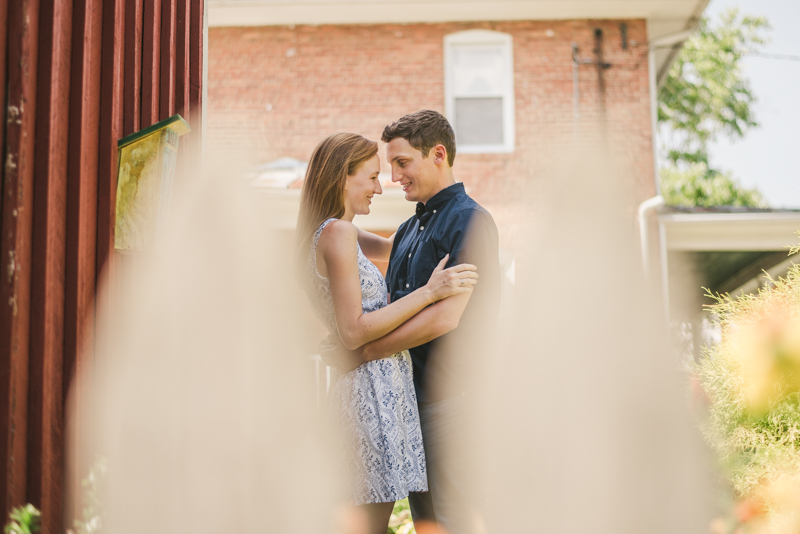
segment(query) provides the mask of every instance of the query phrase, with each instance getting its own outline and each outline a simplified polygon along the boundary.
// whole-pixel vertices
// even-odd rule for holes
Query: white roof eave
[[[800,212],[753,212],[749,213],[672,213],[659,215],[659,223],[664,224],[667,249],[673,251],[773,251],[782,250],[789,245],[796,244],[800,239],[796,234],[800,229]]]

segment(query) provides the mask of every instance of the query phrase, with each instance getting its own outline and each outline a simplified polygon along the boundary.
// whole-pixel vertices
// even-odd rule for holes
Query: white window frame
[[[513,63],[513,41],[511,35],[495,31],[476,29],[449,34],[444,37],[444,66],[445,114],[455,129],[455,97],[453,89],[453,46],[471,44],[502,45],[505,67],[502,96],[503,122],[503,144],[470,144],[457,143],[457,153],[509,153],[514,151],[515,143],[515,117]]]

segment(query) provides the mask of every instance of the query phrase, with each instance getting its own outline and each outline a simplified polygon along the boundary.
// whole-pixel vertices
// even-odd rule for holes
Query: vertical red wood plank
[[[125,0],[105,0],[103,28],[103,47],[101,93],[100,157],[99,166],[97,232],[97,263],[98,281],[104,277],[104,268],[109,266],[114,248],[114,223],[117,170],[117,142],[123,135],[122,113],[123,105],[123,86],[125,34]]]
[[[75,0],[74,9],[70,101],[70,124],[68,169],[65,308],[64,351],[64,390],[78,406],[83,404],[87,393],[73,377],[87,374],[93,357],[94,309],[96,277],[98,162],[101,51],[102,43],[102,0]],[[91,459],[85,456],[89,451],[87,443],[80,441],[90,427],[89,421],[74,418],[67,422],[78,437],[78,442],[72,444],[70,464],[78,476],[85,476]],[[76,479],[71,481],[70,490],[74,494],[81,489]]]
[[[143,0],[127,0],[125,11],[125,26],[124,69],[125,73],[123,125],[122,137],[129,135],[141,129],[142,65]]]
[[[190,138],[190,144],[196,144],[199,150],[199,143],[202,133],[202,97],[203,75],[203,58],[204,14],[205,0],[191,0],[190,25],[190,81],[189,85],[190,99],[191,126],[193,131],[189,134]]]
[[[142,109],[140,129],[143,129],[159,121],[160,69],[160,62],[161,6],[162,0],[150,0],[144,3],[142,75]]]
[[[160,110],[158,119],[163,120],[175,114],[175,93],[176,59],[176,36],[177,0],[162,0],[161,34],[160,83]]]
[[[116,263],[114,259],[114,230],[116,199],[117,169],[117,142],[123,135],[124,50],[126,41],[125,0],[104,0],[102,75],[101,84],[101,109],[99,169],[97,205],[97,280],[96,323],[104,326],[96,330],[95,350],[98,355],[108,354],[113,340],[109,331],[114,293],[110,284],[116,270]]]
[[[2,235],[0,239],[0,354],[0,446],[0,495],[4,519],[10,507],[24,504],[26,496],[26,457],[30,306],[31,245],[33,213],[33,189],[38,29],[39,0],[16,0],[9,3],[8,14],[8,57],[13,58],[8,65],[5,135],[6,144],[4,158],[5,171],[2,194],[3,210]]]
[[[190,78],[189,74],[190,60],[190,4],[191,0],[178,0],[177,13],[176,50],[175,57],[176,61],[175,94],[175,112],[181,115],[187,122],[191,120],[191,110],[189,104],[189,86]]]
[[[0,102],[6,102],[6,58],[8,30],[8,0],[0,0]],[[5,127],[0,126],[0,156],[5,155]],[[0,235],[2,234],[3,222],[3,209],[4,203],[0,197]],[[3,189],[2,184],[3,184],[4,166],[0,164],[0,193]],[[0,116],[5,116],[4,111]],[[2,433],[0,433],[0,439],[2,439]],[[0,513],[2,510],[2,506],[0,506]]]
[[[28,433],[28,477],[27,500],[39,508],[42,514],[42,532],[56,534],[62,532],[63,460],[64,439],[63,380],[63,349],[64,293],[67,157],[69,90],[72,8],[72,0],[43,0],[40,9],[40,24],[36,142],[36,166],[34,174],[34,220],[33,224]]]
[[[180,114],[186,121],[191,121],[190,94],[189,88],[190,82],[190,32],[191,0],[178,0],[176,18],[177,22],[176,35],[175,64],[175,113]],[[189,167],[196,165],[198,159],[191,154],[190,142],[180,141],[180,147],[177,158],[176,187],[179,188],[184,176],[191,175],[195,170]]]

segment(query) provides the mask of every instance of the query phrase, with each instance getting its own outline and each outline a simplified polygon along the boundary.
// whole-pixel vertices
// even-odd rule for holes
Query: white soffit
[[[771,251],[782,250],[788,245],[797,243],[798,239],[796,233],[800,228],[800,212],[770,212],[764,213],[718,214],[661,214],[658,221],[665,226],[667,250],[679,251]]]
[[[424,23],[466,21],[597,19],[637,19],[662,20],[671,28],[686,29],[706,6],[709,0],[425,0],[347,0],[209,0],[209,26],[264,26],[268,25],[319,24]]]

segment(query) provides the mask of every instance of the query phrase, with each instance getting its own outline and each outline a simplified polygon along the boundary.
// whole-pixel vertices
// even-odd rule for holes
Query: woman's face
[[[346,215],[366,215],[370,213],[370,207],[372,196],[376,194],[381,194],[382,190],[379,178],[380,166],[380,160],[377,154],[370,159],[364,162],[358,167],[353,175],[347,175],[344,194],[345,212]]]

